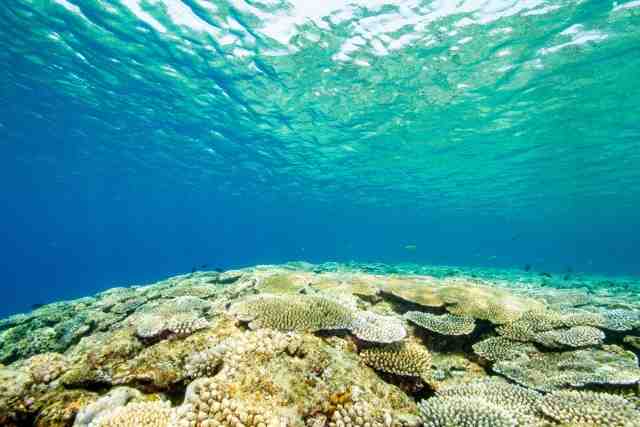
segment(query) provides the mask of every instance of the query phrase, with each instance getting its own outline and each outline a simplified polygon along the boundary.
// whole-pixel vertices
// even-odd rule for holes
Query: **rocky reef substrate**
[[[613,281],[602,278],[572,278],[507,271],[407,265],[291,263],[221,272],[196,272],[144,286],[114,288],[92,297],[46,305],[32,312],[0,320],[0,426],[165,427],[256,427],[563,426],[640,426],[640,343],[640,285],[632,280]]]

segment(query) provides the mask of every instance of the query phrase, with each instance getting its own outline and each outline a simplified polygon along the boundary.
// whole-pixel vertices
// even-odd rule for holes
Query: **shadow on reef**
[[[638,353],[640,338],[640,299],[619,286],[612,290],[549,287],[548,278],[537,275],[507,279],[511,273],[446,271],[431,267],[433,275],[399,266],[292,263],[278,266],[261,266],[225,272],[195,272],[145,286],[111,289],[92,297],[51,304],[0,321],[0,392],[0,425],[100,427],[121,426],[393,427],[463,425],[520,426],[637,426],[640,405]]]

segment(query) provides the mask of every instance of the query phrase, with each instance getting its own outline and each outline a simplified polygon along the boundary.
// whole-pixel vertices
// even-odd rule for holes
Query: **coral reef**
[[[411,265],[297,263],[274,266],[259,266],[224,272],[196,272],[141,286],[114,288],[91,297],[51,304],[0,321],[0,425],[14,427],[25,425],[61,427],[153,426],[318,427],[519,426],[638,426],[640,402],[640,371],[637,354],[640,347],[640,301],[630,278],[618,282],[576,275],[575,287],[553,277],[527,276],[522,272]]]

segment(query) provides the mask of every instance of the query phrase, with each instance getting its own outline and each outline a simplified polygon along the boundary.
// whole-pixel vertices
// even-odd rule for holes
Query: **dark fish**
[[[552,276],[551,274],[546,272],[543,272],[539,274],[542,275],[540,276],[551,278]]]
[[[200,266],[200,269],[204,270],[204,269],[208,268],[208,264],[204,264]]]
[[[566,274],[563,276],[563,280],[569,280],[570,276],[570,274]]]
[[[195,273],[197,270],[197,266],[196,268],[195,266],[191,268],[191,273]]]
[[[224,271],[222,268],[217,267],[212,270],[219,273],[220,273]]]
[[[531,265],[529,264],[527,264],[523,267],[524,271],[530,271],[531,269]]]
[[[32,305],[31,304],[31,309],[34,310],[42,307],[46,304],[40,303],[36,303]]]

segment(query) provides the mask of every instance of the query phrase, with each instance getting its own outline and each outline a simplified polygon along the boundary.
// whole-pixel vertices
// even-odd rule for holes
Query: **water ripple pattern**
[[[640,1],[517,0],[350,0],[236,0],[211,2],[202,0],[12,0],[0,5],[0,62],[1,78],[0,133],[13,141],[26,138],[30,128],[73,136],[85,158],[119,158],[118,165],[104,162],[99,167],[121,167],[124,175],[160,169],[191,185],[256,198],[285,193],[292,198],[382,206],[387,205],[454,211],[540,212],[548,208],[573,213],[595,206],[614,206],[619,212],[632,210],[640,198],[640,71]],[[52,138],[51,144],[65,144]]]

